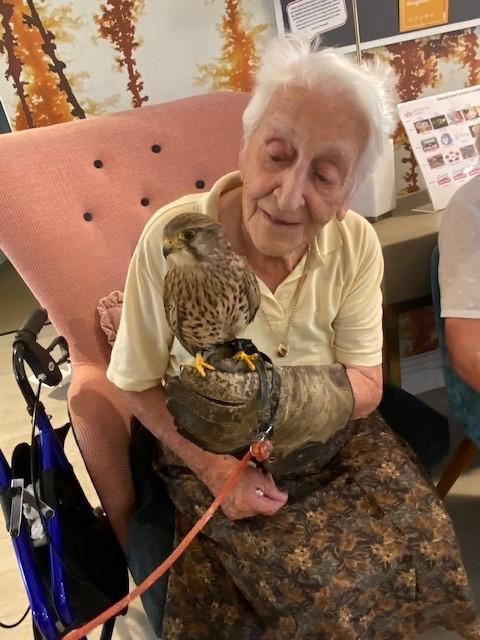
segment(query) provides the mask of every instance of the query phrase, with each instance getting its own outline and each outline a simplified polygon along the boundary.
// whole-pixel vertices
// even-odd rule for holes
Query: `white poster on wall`
[[[295,0],[288,4],[286,9],[291,32],[306,32],[312,35],[321,34],[344,25],[347,20],[347,13],[345,0],[329,0],[326,2],[323,0]]]
[[[404,126],[417,161],[425,179],[434,210],[439,210],[444,208],[455,191],[472,177],[480,173],[480,159],[475,144],[475,139],[480,130],[480,85],[461,90],[453,91],[399,104],[398,109],[401,121]]]

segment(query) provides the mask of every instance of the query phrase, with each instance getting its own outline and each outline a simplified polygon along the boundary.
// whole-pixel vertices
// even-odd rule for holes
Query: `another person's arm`
[[[452,365],[458,374],[466,383],[480,393],[480,319],[447,317],[445,321],[445,330],[447,347]]]
[[[475,178],[460,189],[451,199],[441,221],[439,236],[440,261],[439,266],[439,277],[441,296],[441,314],[445,319],[445,338],[452,366],[460,377],[471,387],[480,392],[480,283],[479,279],[480,269],[480,180]]]

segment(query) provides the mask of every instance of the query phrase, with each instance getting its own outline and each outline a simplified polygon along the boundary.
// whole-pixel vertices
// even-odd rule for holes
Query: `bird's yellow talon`
[[[206,378],[206,370],[215,370],[215,367],[206,361],[203,357],[201,353],[196,353],[195,360],[196,361],[192,364],[189,363],[182,365],[194,368],[199,373],[201,377]]]
[[[239,360],[245,362],[247,366],[251,371],[255,371],[255,366],[253,361],[258,358],[258,353],[255,353],[251,355],[246,354],[244,351],[238,351],[233,357],[234,359]]]

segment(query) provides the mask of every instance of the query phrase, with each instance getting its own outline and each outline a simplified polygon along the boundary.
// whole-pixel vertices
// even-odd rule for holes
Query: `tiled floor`
[[[471,469],[461,477],[446,500],[446,504],[455,524],[466,564],[477,599],[480,605],[480,460],[477,459]],[[0,445],[8,460],[15,444],[29,437],[29,422],[22,397],[16,386],[11,370],[11,335],[0,337],[0,407],[2,419],[0,429]],[[27,605],[19,572],[12,550],[9,537],[3,526],[0,526],[0,537],[0,622],[11,622],[19,618],[25,610]],[[129,610],[127,617],[119,619],[114,635],[114,640],[154,640],[155,636],[150,629],[138,600]],[[69,436],[66,449],[68,457],[74,466],[80,480],[93,504],[99,504],[74,442]],[[57,389],[52,392],[47,389],[44,399],[48,411],[53,414],[55,426],[62,424],[66,417],[65,389]],[[28,640],[32,637],[30,621],[28,617],[18,628],[10,631],[0,629],[0,640]],[[423,398],[444,413],[449,413],[443,390],[436,391],[423,394]],[[457,635],[433,629],[421,636],[422,640],[454,640]],[[42,334],[44,342],[50,341],[54,329],[47,327]],[[457,444],[460,434],[453,429],[453,445]],[[95,632],[89,636],[89,640],[98,640],[99,633]]]

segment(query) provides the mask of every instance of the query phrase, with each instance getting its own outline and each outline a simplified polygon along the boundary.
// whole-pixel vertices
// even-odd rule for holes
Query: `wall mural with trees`
[[[149,96],[143,95],[144,84],[134,56],[135,52],[141,44],[141,40],[136,35],[136,25],[140,16],[144,13],[145,5],[145,0],[108,0],[106,4],[102,4],[99,12],[94,18],[100,37],[110,41],[116,53],[115,62],[119,70],[126,70],[128,77],[127,90],[130,94],[132,107],[137,108],[149,100]]]
[[[207,91],[228,90],[250,91],[254,73],[265,41],[276,32],[272,0],[190,0],[183,2],[146,0],[0,0],[0,94],[15,129],[38,127],[112,111],[141,107],[145,104],[169,100]],[[402,101],[480,83],[480,27],[379,47],[366,53],[366,57],[378,57],[392,65],[396,75],[398,97]],[[403,128],[399,125],[395,134],[398,194],[402,196],[423,189],[424,184]]]

